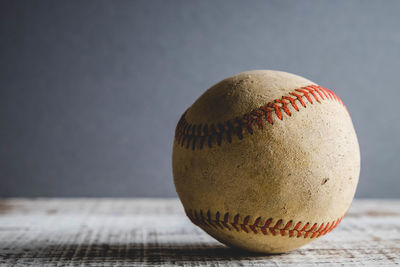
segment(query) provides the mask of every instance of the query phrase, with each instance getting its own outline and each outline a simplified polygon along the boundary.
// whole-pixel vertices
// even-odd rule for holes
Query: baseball
[[[182,115],[176,127],[172,159],[174,183],[186,213],[192,222],[216,239],[227,245],[255,252],[270,253],[280,253],[290,251],[321,237],[337,227],[351,204],[359,178],[360,164],[359,146],[350,115],[340,98],[330,90],[302,77],[285,72],[268,70],[257,70],[240,73],[215,84],[196,100]]]

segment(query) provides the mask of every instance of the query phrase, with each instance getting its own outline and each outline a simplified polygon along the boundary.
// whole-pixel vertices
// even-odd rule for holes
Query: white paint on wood
[[[256,255],[228,248],[211,238],[187,219],[178,200],[173,199],[9,199],[0,201],[0,266],[118,266],[147,265],[177,265],[188,266],[213,265],[307,266],[334,265],[357,266],[365,265],[378,266],[387,266],[400,264],[400,200],[355,200],[348,214],[334,231],[304,247],[290,253],[279,255]]]

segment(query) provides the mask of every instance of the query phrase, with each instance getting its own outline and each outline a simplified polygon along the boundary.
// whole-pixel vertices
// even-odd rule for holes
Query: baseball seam
[[[241,117],[237,117],[222,123],[200,124],[191,124],[186,121],[185,116],[186,112],[183,114],[178,123],[175,132],[175,141],[183,147],[195,149],[202,149],[206,141],[210,149],[215,141],[219,147],[225,137],[229,144],[232,142],[232,136],[236,136],[241,140],[243,137],[243,129],[246,129],[248,133],[253,134],[255,126],[262,130],[265,123],[274,124],[274,113],[278,119],[283,120],[283,113],[289,116],[293,115],[288,106],[292,106],[296,111],[300,111],[300,108],[306,108],[306,102],[313,104],[316,102],[321,103],[321,100],[331,100],[336,101],[344,106],[342,100],[334,93],[330,90],[317,85],[310,85],[293,90],[287,95],[283,96],[245,114]]]
[[[250,224],[251,215],[243,217],[239,214],[233,215],[233,222],[230,218],[229,212],[225,213],[222,217],[220,212],[216,212],[213,218],[209,209],[205,214],[202,209],[198,211],[194,210],[184,210],[189,218],[195,225],[202,226],[211,227],[216,229],[234,231],[242,231],[246,233],[250,233],[267,235],[280,236],[311,238],[317,238],[326,234],[333,230],[342,220],[343,216],[331,222],[318,224],[319,223],[310,223],[308,222],[304,224],[301,221],[297,222],[289,221],[285,224],[282,219],[276,220],[274,221],[271,217],[263,222],[261,217],[256,218],[252,224]],[[245,218],[241,221],[240,223],[240,218]]]

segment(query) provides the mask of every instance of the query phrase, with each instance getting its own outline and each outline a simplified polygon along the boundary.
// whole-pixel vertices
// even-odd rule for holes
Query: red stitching
[[[240,225],[242,230],[246,232],[247,233],[249,233],[249,231],[246,227],[249,221],[250,217],[251,216],[247,216],[247,218],[246,216],[243,222],[244,223]]]
[[[280,108],[281,108],[281,106],[275,103],[274,103],[271,102],[267,104],[267,106],[273,108],[277,116],[281,121],[283,118]]]
[[[268,232],[269,226],[271,224],[272,220],[272,218],[270,218],[267,220],[266,221],[264,225],[261,229],[262,232],[265,236]]]
[[[254,224],[249,226],[252,231],[256,234],[258,233],[257,230],[258,225],[261,220],[261,217],[259,217],[255,220]]]
[[[229,218],[229,213],[227,213],[224,215],[224,219],[223,223],[224,227],[228,229],[230,231],[231,229],[228,224]]]
[[[239,214],[233,215],[233,221],[229,220],[232,218],[228,212],[221,216],[221,212],[216,212],[214,217],[209,209],[204,217],[202,209],[199,212],[190,209],[185,211],[190,220],[196,225],[201,226],[212,227],[216,229],[232,231],[236,230],[238,232],[242,231],[248,233],[278,236],[279,235],[284,236],[288,236],[291,238],[297,237],[310,238],[317,238],[328,233],[338,226],[344,216],[341,217],[334,221],[325,223],[314,223],[312,224],[308,222],[301,227],[303,223],[300,221],[295,223],[291,220],[285,223],[282,219],[276,220],[275,221],[271,218],[268,219],[262,224],[262,216],[255,219],[253,224],[250,224],[251,216],[245,216],[244,218]],[[240,223],[240,218],[244,219]]]
[[[305,107],[309,104],[315,104],[314,100],[319,103],[323,100],[331,100],[336,101],[344,106],[342,100],[330,90],[317,85],[311,85],[299,88],[291,92],[287,96],[283,96],[279,99],[276,99],[242,116],[222,123],[198,125],[190,124],[185,120],[186,111],[178,122],[175,132],[175,141],[183,147],[194,149],[202,149],[205,145],[212,149],[213,144],[221,145],[224,139],[229,143],[233,142],[231,137],[236,135],[240,140],[243,138],[243,129],[246,129],[248,133],[253,134],[254,130],[254,126],[262,130],[265,123],[274,124],[273,113],[278,119],[283,120],[285,114],[289,116],[293,115],[288,106],[293,107],[295,111],[300,111],[299,107]]]
[[[308,92],[306,90],[302,89],[295,89],[295,91],[303,93],[307,100],[312,104],[313,104],[311,97],[310,97]]]
[[[298,100],[305,109],[306,106],[302,98],[302,95],[294,92],[292,92],[290,93],[289,94],[296,97],[297,99],[295,100]]]
[[[236,226],[240,223],[238,223],[239,219],[239,214],[238,214],[234,217],[234,221],[230,224],[237,230],[235,231],[239,231],[239,228]]]

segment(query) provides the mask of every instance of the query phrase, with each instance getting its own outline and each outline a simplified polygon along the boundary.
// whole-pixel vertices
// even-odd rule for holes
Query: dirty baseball
[[[324,236],[338,226],[353,200],[359,176],[360,166],[359,146],[350,115],[342,100],[332,91],[300,76],[284,72],[268,70],[258,70],[239,73],[216,84],[206,91],[183,113],[176,127],[173,149],[172,161],[175,186],[187,215],[192,222],[216,239],[229,246],[262,253],[280,253],[292,250]]]

